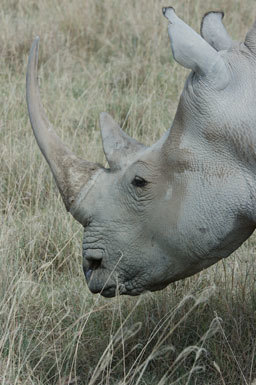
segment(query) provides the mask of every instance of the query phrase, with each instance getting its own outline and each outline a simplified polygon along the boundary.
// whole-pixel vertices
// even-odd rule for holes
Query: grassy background
[[[172,60],[167,33],[167,23],[161,13],[161,7],[169,4],[161,0],[53,0],[1,0],[0,15],[0,156],[1,179],[0,190],[1,229],[0,238],[0,380],[2,385],[26,384],[41,385],[96,384],[168,384],[229,385],[252,384],[256,376],[256,346],[255,235],[228,259],[197,275],[172,285],[163,291],[134,298],[118,297],[110,300],[91,295],[86,287],[81,267],[81,249],[82,229],[65,211],[47,166],[32,135],[25,103],[25,76],[28,54],[33,37],[40,34],[40,80],[42,97],[49,116],[58,133],[78,154],[91,160],[105,163],[101,146],[98,119],[100,111],[109,111],[129,134],[150,145],[168,128],[172,121],[187,72]],[[179,15],[198,31],[202,15],[213,8],[226,11],[225,23],[234,38],[242,39],[256,16],[256,5],[254,0],[215,0],[213,5],[211,0],[173,0],[172,4]]]

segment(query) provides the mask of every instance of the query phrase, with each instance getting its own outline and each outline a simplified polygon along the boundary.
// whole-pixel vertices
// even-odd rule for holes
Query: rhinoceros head
[[[103,148],[110,168],[106,168],[76,157],[61,141],[49,123],[41,105],[37,81],[38,37],[32,44],[27,75],[27,100],[30,119],[37,142],[51,169],[67,209],[84,226],[83,255],[83,268],[90,291],[109,297],[117,293],[135,295],[147,290],[153,291],[163,288],[171,282],[193,274],[212,264],[233,252],[254,230],[254,185],[256,136],[256,25],[250,30],[244,43],[239,44],[231,40],[222,23],[223,13],[212,12],[204,16],[201,27],[201,36],[179,19],[172,8],[164,8],[163,12],[169,22],[168,28],[173,56],[178,63],[192,70],[186,82],[174,120],[169,131],[154,145],[147,147],[128,136],[107,113],[101,113],[100,120]]]

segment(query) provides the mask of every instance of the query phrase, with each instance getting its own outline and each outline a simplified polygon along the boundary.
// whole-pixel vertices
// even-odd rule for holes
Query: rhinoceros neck
[[[242,106],[238,106],[240,119],[237,118],[237,114],[234,113],[234,108],[226,109],[216,103],[213,109],[212,117],[209,118],[209,112],[206,105],[204,112],[204,106],[200,107],[189,104],[184,97],[180,102],[171,128],[167,139],[163,144],[163,149],[172,163],[175,154],[178,155],[179,159],[187,162],[189,157],[191,159],[190,166],[191,167],[192,158],[197,160],[194,164],[211,162],[220,164],[225,163],[228,167],[235,168],[243,168],[244,172],[248,172],[255,176],[256,170],[256,109],[252,108],[254,106],[247,106],[247,112],[246,109],[245,101],[241,102]]]
[[[229,194],[235,196],[237,201],[232,203],[232,214],[237,211],[237,216],[242,215],[247,218],[251,222],[256,223],[256,180],[255,176],[256,170],[256,113],[251,113],[251,119],[247,116],[243,120],[237,121],[231,111],[227,111],[225,115],[219,115],[216,113],[212,122],[202,115],[200,119],[196,117],[196,113],[193,108],[184,110],[184,103],[181,101],[168,137],[163,144],[162,150],[164,154],[165,162],[167,162],[172,173],[180,174],[179,178],[188,180],[188,185],[200,188],[200,184],[206,187],[202,188],[202,194],[207,198],[210,189],[213,197],[215,189],[217,194],[225,187]],[[197,179],[197,183],[194,186],[193,179]],[[224,199],[226,194],[222,192]]]

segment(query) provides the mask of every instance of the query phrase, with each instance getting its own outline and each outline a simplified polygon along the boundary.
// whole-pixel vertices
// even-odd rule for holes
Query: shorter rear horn
[[[109,165],[112,170],[119,169],[130,163],[134,158],[135,155],[141,150],[147,148],[143,144],[134,139],[127,135],[113,119],[108,113],[104,112],[100,114],[100,121],[102,140],[104,153],[108,161]]]

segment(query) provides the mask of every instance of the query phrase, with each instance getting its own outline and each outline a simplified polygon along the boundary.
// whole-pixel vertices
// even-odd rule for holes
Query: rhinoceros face
[[[177,219],[182,196],[182,190],[172,191],[173,174],[166,169],[166,160],[160,156],[160,152],[150,149],[146,149],[134,159],[132,163],[120,170],[112,171],[101,170],[89,189],[82,193],[76,204],[72,209],[72,213],[84,226],[83,255],[83,267],[90,290],[94,293],[100,292],[105,296],[114,296],[118,287],[118,293],[136,295],[146,290],[157,290],[164,287],[178,276],[183,273],[184,266],[181,254],[179,259],[179,249],[184,249],[175,236],[176,228],[171,226]]]
[[[114,296],[118,287],[118,293],[136,295],[145,290],[155,290],[163,288],[168,282],[167,272],[170,267],[168,263],[168,246],[166,242],[168,235],[167,226],[169,221],[162,218],[162,214],[170,209],[167,195],[169,187],[168,179],[164,178],[160,159],[148,161],[146,156],[137,160],[123,170],[111,171],[102,171],[98,176],[89,192],[79,203],[79,218],[81,223],[85,223],[83,246],[83,267],[90,290],[95,293],[100,292],[106,296]],[[103,190],[98,186],[104,186]]]
[[[251,234],[255,227],[254,198],[255,194],[254,181],[256,139],[255,135],[256,115],[256,25],[249,31],[244,44],[234,43],[228,35],[222,23],[223,13],[209,13],[204,17],[201,28],[202,38],[176,16],[173,8],[164,8],[163,12],[169,21],[168,30],[175,60],[192,71],[188,78],[183,91],[175,118],[170,130],[154,145],[147,147],[126,135],[107,113],[102,113],[100,119],[103,148],[109,164],[109,170],[76,157],[61,141],[50,125],[42,109],[37,82],[38,37],[33,43],[29,60],[27,78],[27,100],[31,124],[39,146],[49,164],[67,209],[84,226],[83,253],[83,268],[90,291],[110,297],[117,293],[135,295],[147,290],[160,290],[173,281],[193,274],[229,255]]]

